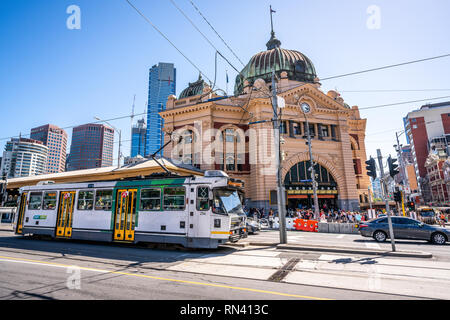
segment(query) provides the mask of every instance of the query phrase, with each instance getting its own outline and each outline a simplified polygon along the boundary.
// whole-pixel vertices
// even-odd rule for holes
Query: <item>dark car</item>
[[[450,230],[442,227],[428,225],[414,219],[403,217],[392,217],[392,223],[395,240],[396,239],[426,240],[436,244],[443,245],[449,240],[450,234]],[[384,242],[389,236],[389,232],[388,217],[382,217],[360,224],[359,227],[359,231],[362,236],[375,238],[374,239],[379,242]]]

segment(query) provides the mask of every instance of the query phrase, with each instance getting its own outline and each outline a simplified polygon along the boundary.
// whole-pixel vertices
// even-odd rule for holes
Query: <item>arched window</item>
[[[240,171],[244,171],[245,157],[245,139],[236,129],[229,128],[222,131],[219,136],[220,146],[218,151],[218,155],[217,162],[221,170],[233,172]]]
[[[183,164],[194,165],[199,165],[195,160],[195,156],[194,148],[196,140],[196,136],[192,130],[186,130],[182,132],[180,144],[181,144],[181,148],[179,148],[179,159]]]

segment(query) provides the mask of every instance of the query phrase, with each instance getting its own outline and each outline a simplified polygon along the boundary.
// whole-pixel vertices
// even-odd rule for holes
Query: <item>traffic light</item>
[[[399,175],[398,165],[396,164],[397,160],[398,159],[395,159],[390,156],[389,155],[388,162],[389,172],[391,177],[394,178],[398,173]]]
[[[401,191],[397,191],[395,192],[394,193],[394,201],[399,203],[402,202],[402,196]]]
[[[375,158],[374,160],[371,156],[370,158],[371,159],[365,162],[367,165],[366,167],[367,171],[367,175],[373,178],[374,179],[376,179],[377,175],[376,169]]]
[[[415,210],[415,203],[412,201],[411,200],[408,204],[408,208],[411,210]]]

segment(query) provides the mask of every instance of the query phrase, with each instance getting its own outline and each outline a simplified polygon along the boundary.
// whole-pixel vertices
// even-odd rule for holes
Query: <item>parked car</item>
[[[428,225],[420,221],[405,217],[392,217],[392,222],[394,237],[396,239],[426,240],[438,245],[442,245],[449,241],[450,234],[450,230],[448,229],[436,226]],[[386,241],[389,237],[389,232],[388,217],[382,217],[360,224],[358,229],[361,235],[365,237],[371,237],[380,242]]]
[[[260,223],[256,219],[249,217],[247,219],[247,228],[248,234],[254,234],[260,231],[261,229]]]

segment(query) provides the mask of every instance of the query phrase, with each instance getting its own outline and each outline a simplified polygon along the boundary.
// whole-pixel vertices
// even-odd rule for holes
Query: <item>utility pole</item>
[[[309,113],[304,110],[308,110],[308,108],[306,108],[302,107],[306,123],[306,129],[308,144],[310,160],[310,163],[311,177],[313,189],[314,207],[314,216],[315,220],[320,218],[318,201],[317,192],[317,183],[315,177],[315,173],[314,162],[313,158],[311,142],[310,129],[309,123],[306,114],[307,113]]]
[[[98,117],[95,117],[93,118],[99,121],[105,122],[107,124],[115,130],[115,132],[118,132],[119,136],[118,154],[118,169],[120,169],[121,154],[121,147],[122,141],[121,134],[121,130],[118,129],[111,125],[109,122],[102,120]]]
[[[396,251],[395,242],[392,224],[391,214],[389,205],[388,192],[386,183],[384,175],[383,160],[382,156],[381,151],[380,149],[377,149],[377,153],[380,170],[380,181],[383,187],[384,191],[384,196],[386,208],[386,212],[388,219],[389,231],[391,242],[392,247],[392,251],[395,252]]]
[[[371,217],[372,215],[372,200],[371,189],[369,185],[368,190],[368,196],[370,209],[369,213],[370,212],[369,216]]]
[[[286,198],[285,189],[283,185],[281,167],[281,159],[280,136],[280,121],[278,113],[278,106],[276,86],[275,76],[275,72],[273,69],[272,74],[272,96],[273,118],[274,140],[275,147],[274,149],[276,158],[277,178],[277,198],[279,218],[280,242],[282,244],[287,244],[286,223]]]

